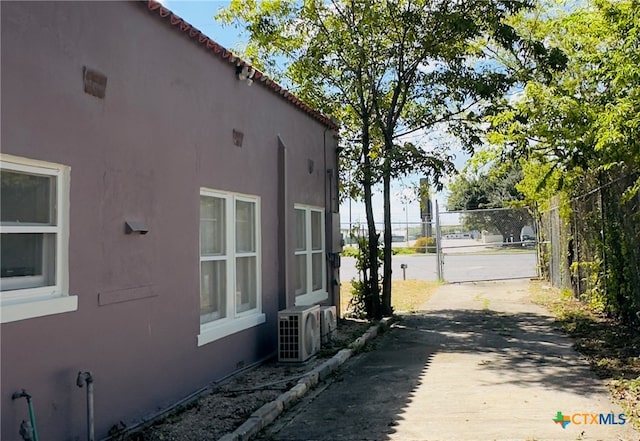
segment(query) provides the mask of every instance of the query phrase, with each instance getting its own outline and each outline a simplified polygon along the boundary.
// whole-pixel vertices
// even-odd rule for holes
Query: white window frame
[[[0,232],[9,234],[22,233],[46,233],[55,234],[55,284],[41,287],[18,289],[0,292],[1,323],[7,323],[44,316],[74,311],[78,308],[78,297],[69,295],[69,264],[68,259],[69,225],[70,167],[64,165],[19,157],[0,153],[0,168],[6,170],[54,177],[56,181],[56,226],[27,226],[12,224],[0,225]]]
[[[295,250],[295,239],[294,242],[294,256],[306,255],[306,290],[304,294],[297,294],[295,298],[295,305],[298,306],[312,305],[324,301],[328,299],[327,282],[326,256],[325,221],[325,212],[323,208],[307,205],[299,204],[295,204],[293,209],[305,211],[305,236],[306,246],[305,250]],[[312,250],[312,212],[319,213],[321,222],[321,250]],[[314,254],[320,254],[322,263],[322,285],[320,289],[313,291],[313,264],[312,259]],[[297,271],[297,265],[293,265],[294,271]],[[297,233],[297,224],[294,230]]]
[[[203,258],[201,252],[199,262],[199,287],[201,278],[200,269],[202,260],[226,260],[226,308],[224,317],[200,324],[200,332],[198,336],[198,347],[266,322],[266,315],[262,312],[261,245],[261,220],[260,197],[220,191],[204,188],[200,188],[200,197],[213,197],[225,200],[225,225],[226,255],[220,256]],[[237,312],[236,307],[236,259],[242,257],[256,257],[256,307],[247,311]],[[255,252],[236,252],[236,201],[250,202],[255,204],[255,226]],[[200,239],[197,246],[200,247]]]

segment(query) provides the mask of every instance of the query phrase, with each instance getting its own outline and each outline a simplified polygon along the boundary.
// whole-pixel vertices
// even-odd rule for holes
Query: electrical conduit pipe
[[[93,394],[93,378],[91,373],[87,371],[88,372],[79,372],[76,383],[78,387],[82,388],[84,382],[86,382],[87,388],[87,441],[95,441],[94,428],[94,417]]]

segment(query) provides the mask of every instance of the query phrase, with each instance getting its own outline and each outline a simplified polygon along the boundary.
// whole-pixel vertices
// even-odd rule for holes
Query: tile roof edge
[[[323,124],[329,128],[335,130],[339,129],[337,121],[333,118],[327,116],[305,103],[299,98],[239,57],[207,36],[157,1],[151,0],[139,0],[139,2],[146,5],[147,9],[153,13],[161,20],[184,33],[196,44],[204,45],[207,49],[212,51],[214,56],[239,68],[246,66],[254,70],[253,80],[278,95],[284,100]]]

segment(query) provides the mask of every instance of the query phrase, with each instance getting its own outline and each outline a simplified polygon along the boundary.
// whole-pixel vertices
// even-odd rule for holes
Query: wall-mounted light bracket
[[[144,235],[148,233],[148,229],[144,224],[144,223],[136,221],[126,221],[125,224],[125,233],[128,234],[138,233],[139,234]]]
[[[237,78],[241,81],[246,81],[247,85],[251,86],[253,82],[253,78],[255,74],[255,69],[245,64],[246,65],[236,65],[236,74]]]

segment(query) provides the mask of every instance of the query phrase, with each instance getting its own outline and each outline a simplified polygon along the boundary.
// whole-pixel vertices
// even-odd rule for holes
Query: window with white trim
[[[258,197],[201,189],[200,198],[200,333],[197,344],[201,345],[264,322],[265,317],[261,310],[260,233],[260,202]]]
[[[325,235],[324,210],[307,206],[295,205],[295,285],[296,305],[305,305],[322,301],[328,298],[326,287]]]
[[[68,295],[68,237],[69,167],[2,154],[0,158],[0,234],[0,297],[3,323],[77,310],[77,297]]]

